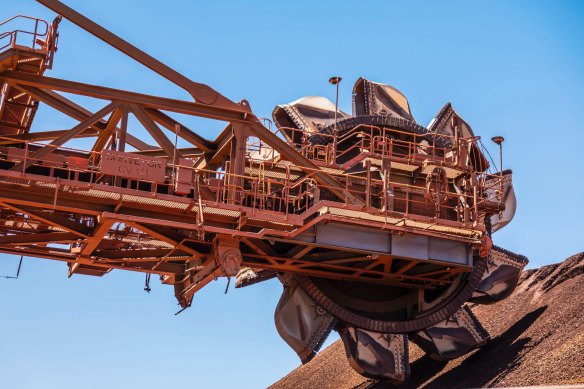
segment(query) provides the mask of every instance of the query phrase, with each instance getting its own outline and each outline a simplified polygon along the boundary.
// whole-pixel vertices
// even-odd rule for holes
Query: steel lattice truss
[[[415,123],[406,98],[397,89],[360,78],[355,85],[353,115],[341,112],[327,99],[312,97],[276,107],[273,115],[278,131],[271,131],[253,114],[247,101],[233,102],[210,87],[187,78],[56,0],[37,0],[60,15],[50,24],[33,18],[34,30],[9,30],[10,20],[0,26],[0,79],[3,86],[0,114],[0,252],[66,261],[70,275],[79,274],[102,276],[115,268],[159,275],[163,283],[172,285],[183,309],[190,306],[194,293],[219,276],[236,276],[240,287],[278,276],[285,288],[275,317],[279,332],[305,363],[314,355],[332,328],[341,332],[352,366],[363,374],[402,382],[408,374],[407,336],[436,357],[453,358],[485,343],[489,337],[463,302],[493,303],[510,294],[527,259],[491,245],[490,234],[513,219],[515,204],[510,171],[488,174],[489,166],[470,127],[447,103],[427,129]],[[190,93],[192,102],[47,77],[57,50],[58,27],[62,16]],[[80,122],[69,130],[30,132],[32,121],[39,104],[63,113]],[[172,117],[175,113],[228,122],[215,140],[205,139]],[[103,100],[103,108],[92,112],[65,97],[63,93]],[[133,116],[157,143],[151,146],[128,131],[129,116]],[[64,145],[77,138],[91,139],[92,147],[81,151]],[[191,144],[179,149],[165,130]]]

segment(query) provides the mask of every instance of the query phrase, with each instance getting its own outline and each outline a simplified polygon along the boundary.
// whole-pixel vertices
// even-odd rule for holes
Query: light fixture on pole
[[[338,104],[338,99],[339,85],[342,80],[342,78],[338,76],[334,76],[329,79],[329,83],[336,86],[335,110],[334,124],[334,128],[333,135],[334,133],[333,155],[333,159],[332,163],[336,161],[336,155],[337,137],[338,133],[337,126]]]
[[[503,175],[502,160],[502,144],[504,141],[505,140],[504,137],[500,136],[495,136],[491,138],[492,141],[498,145],[499,145],[500,157],[500,167],[499,165],[500,170],[500,174],[501,176]]]
[[[502,144],[505,140],[503,136],[495,136],[491,138],[492,141],[498,145],[499,145],[500,163],[500,167],[499,165],[500,172],[499,177],[500,175],[500,181],[499,196],[503,196],[503,179],[502,152]]]

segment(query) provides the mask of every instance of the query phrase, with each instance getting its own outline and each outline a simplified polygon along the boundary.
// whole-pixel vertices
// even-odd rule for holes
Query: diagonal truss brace
[[[86,119],[93,113],[54,91],[40,89],[32,86],[28,86],[10,82],[10,85],[32,96],[36,99],[61,112],[76,120],[81,121]],[[153,150],[155,147],[148,145],[130,134],[127,134],[127,143],[139,150]],[[107,124],[101,120],[90,127],[98,134],[99,134]],[[21,135],[32,136],[36,135],[40,136],[41,133],[30,133]],[[84,135],[90,131],[84,131],[79,136]],[[12,135],[11,138],[17,139],[18,135]],[[92,134],[91,136],[96,136]]]
[[[61,2],[56,0],[36,0],[40,3],[61,15],[83,29],[145,66],[179,86],[188,91],[196,101],[205,104],[211,104],[243,112],[250,112],[249,106],[245,103],[237,104],[220,94],[212,88],[204,84],[195,82],[134,46]]]
[[[70,130],[32,154],[30,156],[27,160],[16,164],[11,170],[15,171],[24,170],[45,156],[51,153],[68,141],[88,128],[100,120],[119,106],[119,104],[112,102],[75,126]]]

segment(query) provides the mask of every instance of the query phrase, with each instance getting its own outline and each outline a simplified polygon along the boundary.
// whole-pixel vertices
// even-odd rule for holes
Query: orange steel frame
[[[21,127],[0,136],[0,252],[66,261],[69,265],[69,276],[76,273],[102,275],[115,268],[160,275],[162,282],[173,285],[181,306],[188,307],[195,292],[225,272],[213,257],[213,237],[219,235],[239,238],[243,265],[270,271],[293,272],[312,276],[392,284],[420,288],[432,288],[451,284],[459,273],[471,271],[472,266],[392,257],[388,254],[308,242],[299,238],[312,234],[316,225],[330,222],[403,234],[411,233],[460,241],[478,248],[485,233],[484,216],[503,210],[499,199],[485,199],[488,181],[494,186],[502,185],[497,177],[469,170],[459,161],[457,150],[450,156],[436,145],[436,136],[406,134],[394,129],[360,126],[323,147],[307,143],[305,134],[289,137],[297,129],[280,129],[281,133],[269,131],[253,113],[247,100],[235,103],[204,84],[194,82],[56,0],[36,0],[190,93],[195,101],[183,101],[44,76],[56,49],[56,23],[49,28],[42,47],[23,47],[12,41],[0,55],[0,81],[22,98],[43,103],[79,121],[78,125],[68,130],[31,133]],[[131,153],[146,158],[160,157],[167,161],[164,183],[105,174],[100,163],[104,150],[124,152],[126,143],[137,150]],[[426,186],[401,179],[398,166],[391,181],[372,176],[371,164],[400,166],[412,176],[428,177],[436,166],[449,170],[449,180],[467,176],[472,189],[462,194],[447,188],[443,195],[449,200],[433,204],[427,197],[433,186],[431,179]],[[170,116],[167,112],[210,118],[230,123],[214,141],[205,139]],[[128,133],[128,115],[133,114],[158,144],[152,147]],[[58,92],[101,99],[107,105],[92,113]],[[96,137],[92,150],[77,150],[63,146],[69,139]],[[20,71],[15,63],[29,55],[42,56],[37,71]],[[161,128],[169,130],[193,146],[178,149]],[[369,173],[351,174],[343,172],[361,162]],[[461,149],[475,143],[476,138],[452,140]],[[429,141],[423,155],[417,152],[421,138]],[[359,154],[350,160],[339,163],[350,150]],[[395,195],[395,207],[387,207],[389,191]],[[263,151],[268,156],[259,161],[252,156]],[[287,250],[273,250],[275,241]]]

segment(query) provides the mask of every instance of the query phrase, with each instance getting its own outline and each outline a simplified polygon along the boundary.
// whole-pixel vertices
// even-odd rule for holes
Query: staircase
[[[19,15],[0,23],[0,73],[7,71],[15,71],[35,75],[43,75],[44,71],[51,67],[53,55],[57,48],[56,43],[58,35],[57,28],[60,18],[59,16],[50,26],[46,21],[25,16]],[[0,136],[8,137],[11,135],[27,133],[30,128],[39,103],[34,97],[7,83],[0,81],[1,90],[0,99]],[[23,29],[10,29],[10,26],[21,26],[27,23],[31,28]]]

